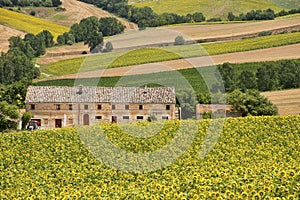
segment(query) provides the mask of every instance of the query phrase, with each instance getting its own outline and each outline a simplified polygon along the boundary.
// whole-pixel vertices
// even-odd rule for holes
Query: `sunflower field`
[[[221,133],[216,137],[208,137],[207,131],[219,120],[147,122],[133,123],[120,125],[116,124],[102,124],[89,127],[79,127],[50,130],[28,131],[0,134],[0,199],[132,199],[300,199],[300,115],[295,116],[230,118],[225,119]],[[142,154],[156,151],[163,148],[174,141],[181,134],[191,136],[181,139],[182,145],[177,146],[174,151],[181,151],[180,156],[171,163],[155,170],[144,172],[132,172],[113,167],[104,160],[109,158],[110,148],[102,145],[99,138],[103,137],[110,141],[110,145],[134,154]],[[124,160],[124,164],[135,161],[130,157],[124,158],[120,155],[113,155]],[[210,144],[212,148],[205,156],[201,156],[206,146]],[[169,155],[170,151],[161,157],[162,162]],[[105,151],[99,160],[100,148]],[[192,138],[190,143],[185,141]],[[141,166],[145,163],[137,163]]]

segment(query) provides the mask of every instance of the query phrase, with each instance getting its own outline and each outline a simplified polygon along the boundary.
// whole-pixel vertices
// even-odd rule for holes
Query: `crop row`
[[[70,128],[29,132],[20,132],[0,135],[0,199],[24,198],[45,199],[105,198],[114,199],[225,199],[279,199],[284,197],[288,199],[299,199],[300,195],[300,148],[300,116],[286,116],[284,117],[254,117],[226,119],[220,135],[214,131],[218,127],[222,127],[222,121],[215,120],[187,121],[174,121],[118,125],[114,124],[104,124],[92,127]],[[138,161],[139,156],[150,155],[173,143],[177,144],[151,158],[153,162]],[[164,163],[175,154],[179,155],[170,163]],[[152,169],[156,169],[143,172],[142,169]],[[105,140],[111,141],[105,144]]]

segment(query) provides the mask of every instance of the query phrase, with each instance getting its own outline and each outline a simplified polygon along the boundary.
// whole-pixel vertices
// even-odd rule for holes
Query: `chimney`
[[[83,85],[79,85],[78,92],[78,94],[82,94],[82,91]]]

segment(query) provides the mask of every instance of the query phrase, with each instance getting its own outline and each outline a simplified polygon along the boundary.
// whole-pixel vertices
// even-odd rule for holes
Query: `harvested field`
[[[289,18],[283,18],[272,20],[257,22],[238,23],[232,24],[227,24],[205,25],[189,25],[169,26],[165,28],[167,29],[182,33],[182,34],[195,40],[212,40],[218,38],[228,38],[240,36],[245,36],[266,31],[278,30],[279,32],[284,30],[288,30],[294,28],[300,31],[300,16]]]
[[[0,41],[0,53],[3,52],[7,52],[9,43],[8,40],[11,36],[19,36],[23,37],[25,34],[24,32],[11,28],[7,26],[3,25],[0,24],[0,34],[1,32]]]
[[[234,40],[252,36],[264,31],[269,31],[271,30],[275,33],[294,30],[300,30],[300,16],[291,18],[285,18],[276,20],[260,22],[253,22],[233,24],[198,25],[189,25],[171,26],[159,28],[150,28],[143,31],[133,31],[106,39],[106,41],[111,41],[115,50],[124,50],[142,46],[146,47],[148,46],[172,45],[175,37],[183,34],[186,40],[212,40],[216,41],[225,40]],[[47,52],[52,52],[51,57],[46,56],[38,60],[39,63],[44,64],[70,58],[76,57],[73,52],[80,52],[88,50],[87,46],[80,45],[76,46],[64,47],[57,48],[54,50],[47,50]],[[60,53],[64,53],[64,57],[62,54],[57,54],[54,57],[56,49]],[[69,57],[65,55],[70,55]]]
[[[260,93],[267,98],[278,107],[279,114],[281,115],[300,114],[300,89],[295,89],[291,90],[287,90],[271,92],[266,92]]]
[[[110,13],[101,9],[96,7],[96,6],[82,2],[75,0],[62,0],[62,7],[66,9],[66,11],[57,13],[57,14],[47,19],[61,25],[70,26],[74,24],[75,23],[79,23],[81,19],[86,18],[90,16],[95,16],[99,18],[104,17],[115,17],[120,21],[126,26],[126,31],[133,30],[137,30],[138,28],[136,24],[129,22],[123,18],[117,17]]]

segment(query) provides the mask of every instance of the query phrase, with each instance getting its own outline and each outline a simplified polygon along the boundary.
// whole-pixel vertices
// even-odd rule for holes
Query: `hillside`
[[[268,199],[287,197],[298,200],[300,188],[299,184],[300,178],[300,153],[299,116],[288,116],[286,117],[254,117],[226,119],[222,130],[218,129],[218,125],[223,125],[222,121],[201,120],[200,122],[188,121],[173,121],[150,123],[121,125],[111,124],[104,124],[100,127],[71,128],[28,132],[28,131],[0,135],[0,191],[0,199],[34,198],[39,199],[78,199],[82,198],[95,199],[236,199]],[[144,135],[141,137],[133,136],[131,132],[137,130]],[[214,132],[209,132],[209,127],[214,127]],[[154,136],[144,138],[149,134]]]
[[[227,16],[228,12],[232,12],[237,15],[241,13],[245,13],[251,10],[266,9],[270,8],[276,11],[282,10],[283,8],[288,9],[295,8],[294,5],[300,2],[296,0],[285,1],[287,0],[270,0],[272,1],[264,0],[254,0],[250,1],[242,0],[187,0],[183,1],[179,0],[129,0],[130,4],[139,7],[149,6],[156,12],[160,14],[166,12],[171,12],[179,14],[185,14],[197,12],[202,12],[207,18],[216,17],[221,17],[225,19]]]
[[[71,26],[76,23],[78,23],[84,18],[90,17],[91,16],[95,16],[99,18],[106,17],[116,17],[122,24],[126,26],[126,27],[125,31],[136,30],[138,29],[137,25],[126,20],[122,18],[116,16],[95,6],[80,1],[74,0],[62,0],[62,4],[61,7],[66,9],[65,11],[55,12],[50,9],[46,8],[28,8],[26,9],[28,13],[32,10],[35,10],[37,14],[35,15],[38,17],[44,18],[51,22],[70,27]]]
[[[156,44],[156,46],[162,43],[173,43],[176,36],[183,35],[188,40],[234,40],[259,34],[260,32],[267,31],[272,31],[275,33],[282,32],[286,30],[290,31],[293,30],[300,30],[300,16],[294,16],[296,17],[278,19],[270,21],[227,24],[194,25],[169,26],[157,28],[150,28],[143,31],[128,32],[125,34],[115,36],[105,40],[112,42],[115,50],[121,50],[135,48],[141,46],[146,46]],[[88,47],[81,44],[65,47],[57,47],[47,50],[47,55],[39,59],[38,63],[44,64],[70,58],[81,56],[81,52],[88,50]]]

